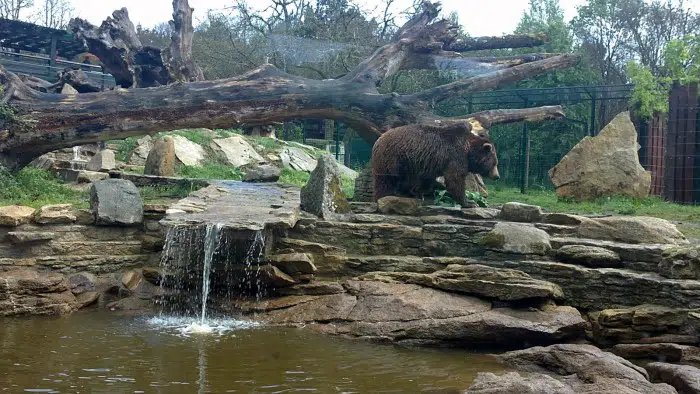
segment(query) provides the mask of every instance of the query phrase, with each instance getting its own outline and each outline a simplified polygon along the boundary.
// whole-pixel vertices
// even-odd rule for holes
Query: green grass
[[[25,168],[13,174],[6,170],[0,169],[0,206],[11,205],[23,205],[38,208],[45,205],[71,203],[77,208],[84,208],[89,206],[87,193],[71,189],[63,184],[52,174],[48,171],[34,168]]]
[[[214,162],[207,162],[202,167],[192,166],[181,166],[178,170],[177,175],[188,178],[210,179],[231,180],[243,180],[244,173],[240,169]]]
[[[351,198],[354,196],[355,180],[347,176],[343,175],[341,175],[341,187],[347,198]]]
[[[118,148],[115,154],[115,158],[119,161],[126,162],[129,154],[131,153],[136,146],[137,141],[139,137],[129,137],[123,140],[117,140],[109,141],[106,143],[118,146]]]
[[[670,203],[658,197],[653,196],[642,199],[633,199],[626,197],[612,197],[600,198],[592,201],[580,202],[559,198],[554,191],[544,190],[528,190],[526,194],[521,194],[519,188],[494,185],[488,185],[489,192],[488,201],[490,205],[511,202],[518,202],[540,206],[548,212],[554,212],[590,215],[628,215],[656,217],[681,223],[677,226],[687,237],[700,238],[700,206],[685,205]]]
[[[214,139],[224,138],[228,138],[235,134],[241,134],[235,130],[218,129],[214,130],[202,129],[184,129],[175,131],[163,133],[159,133],[157,137],[168,135],[176,135],[181,136],[195,143],[204,147],[208,147]]]

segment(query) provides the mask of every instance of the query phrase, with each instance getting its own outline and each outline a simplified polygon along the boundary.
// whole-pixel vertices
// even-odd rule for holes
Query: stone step
[[[478,264],[499,268],[507,268],[522,271],[537,279],[548,281],[560,286],[564,293],[564,303],[579,308],[590,310],[599,310],[624,306],[634,306],[644,304],[656,304],[673,308],[700,308],[700,281],[668,279],[654,273],[639,272],[627,269],[609,268],[589,268],[550,261],[530,260],[514,260],[450,257],[390,256],[373,256],[349,255],[344,258],[348,275],[358,275],[369,272],[400,272],[429,273],[440,270],[451,264],[469,265]]]
[[[657,244],[631,244],[609,241],[569,237],[557,237],[549,239],[553,249],[558,249],[566,245],[580,245],[600,247],[610,250],[618,254],[622,261],[644,263],[648,263],[646,269],[632,268],[630,269],[637,269],[643,271],[651,271],[650,267],[657,264],[661,261],[664,250],[675,245]]]
[[[33,266],[47,268],[65,273],[69,273],[86,271],[96,274],[115,272],[122,270],[126,268],[143,266],[145,264],[158,265],[158,254],[137,254],[129,255],[109,256],[101,255],[62,255],[46,256],[31,258],[0,258],[0,270],[5,270],[22,267]]]
[[[31,233],[52,233],[50,240],[61,242],[103,241],[139,241],[140,228],[133,227],[99,226],[79,225],[42,225],[27,224],[16,227],[0,227],[0,242],[6,239],[7,235],[12,232]]]
[[[143,253],[142,241],[78,241],[72,242],[51,241],[47,242],[25,244],[20,247],[9,244],[4,244],[0,245],[0,258],[26,258],[46,256],[69,256],[92,255],[114,256],[127,255],[135,255]]]
[[[341,247],[291,238],[280,238],[275,241],[275,253],[279,254],[302,253],[312,256],[313,262],[317,269],[316,275],[343,275],[345,271],[345,259],[346,251]]]

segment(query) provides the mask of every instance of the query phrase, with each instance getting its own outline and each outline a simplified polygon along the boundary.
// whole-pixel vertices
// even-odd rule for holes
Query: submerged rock
[[[119,179],[107,179],[109,180],[100,181],[93,183],[90,192],[90,198],[91,208],[96,216],[96,224],[101,225],[133,225],[140,224],[143,220],[143,203],[139,191],[131,181]]]
[[[585,137],[553,168],[549,171],[549,175],[555,187],[558,196],[580,200],[590,200],[603,196],[613,196],[622,195],[634,198],[643,198],[649,195],[651,180],[651,175],[640,164],[638,154],[637,132],[631,120],[628,111],[618,114],[596,137]]]
[[[311,174],[307,183],[301,190],[301,209],[322,218],[329,218],[334,217],[338,214],[350,213],[350,207],[347,198],[342,190],[341,185],[339,169],[336,161],[329,155],[325,155],[319,158],[318,164]]]
[[[678,230],[674,224],[666,220],[657,218],[637,216],[638,217],[621,216],[592,219],[587,219],[582,222],[578,230],[578,235],[584,238],[597,239],[637,244],[688,244],[686,237]]]
[[[170,136],[165,136],[155,141],[152,148],[149,153],[145,162],[144,173],[146,175],[163,176],[174,176],[175,172],[175,163],[176,159],[175,152],[175,144],[174,139]]]
[[[533,347],[528,349],[509,352],[498,356],[506,366],[525,372],[548,375],[556,379],[572,389],[574,393],[589,393],[610,394],[629,393],[652,394],[674,394],[675,390],[671,386],[664,384],[654,384],[650,382],[646,371],[626,360],[611,353],[605,352],[591,345],[565,344],[559,344],[546,347]]]

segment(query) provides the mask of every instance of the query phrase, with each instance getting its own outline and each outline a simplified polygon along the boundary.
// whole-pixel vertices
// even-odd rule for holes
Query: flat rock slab
[[[528,224],[500,222],[495,225],[494,229],[481,239],[480,243],[487,248],[508,253],[522,254],[526,255],[530,254],[535,255],[545,255],[551,250],[550,237],[546,232]]]
[[[563,297],[563,293],[560,287],[549,282],[535,279],[520,271],[512,269],[490,267],[476,264],[472,265],[459,265],[455,264],[448,266],[443,270],[428,274],[404,272],[386,273],[373,273],[360,277],[371,280],[388,280],[415,284],[447,291],[473,295],[504,301],[516,301],[536,299],[558,299]]]
[[[319,331],[337,335],[388,340],[409,344],[450,344],[454,346],[490,345],[506,348],[522,348],[529,344],[548,343],[580,337],[583,333],[584,322],[578,311],[569,307],[555,307],[545,311],[516,310],[505,308],[493,308],[491,302],[411,284],[377,282],[373,281],[348,281],[344,283],[345,293],[320,296],[304,296],[304,302],[283,303],[288,307],[268,311],[256,317],[272,324],[290,325],[317,323],[312,326]],[[280,302],[289,297],[284,297],[276,302]]]
[[[35,214],[34,221],[41,224],[66,224],[76,222],[76,217],[72,209],[72,204],[56,204],[54,205],[47,205],[40,208]]]
[[[666,383],[672,386],[677,390],[679,394],[700,394],[700,369],[690,366],[661,363],[649,363],[645,367],[652,381],[656,381]]]
[[[619,255],[611,250],[599,247],[583,245],[567,245],[560,248],[556,251],[556,258],[564,263],[575,264],[579,264],[584,266],[596,268],[619,267],[622,265]]]
[[[666,220],[652,217],[609,217],[593,219],[589,218],[583,221],[579,226],[578,235],[583,238],[587,238],[621,242],[633,244],[673,244],[680,245],[689,243],[685,236],[678,230],[674,224]]]
[[[35,315],[57,315],[70,313],[79,306],[74,295],[71,291],[69,282],[63,275],[55,272],[41,272],[30,269],[19,269],[0,273],[0,316]]]
[[[571,387],[575,393],[593,393],[616,394],[621,393],[662,394],[672,394],[676,392],[671,386],[664,384],[654,384],[650,382],[646,371],[626,360],[611,353],[605,352],[591,345],[565,344],[559,344],[546,347],[533,347],[528,349],[510,352],[498,356],[506,366],[524,372],[549,375]]]
[[[267,228],[293,228],[299,219],[300,211],[299,206],[300,202],[299,189],[294,187],[275,184],[257,183],[248,183],[232,181],[217,181],[209,186],[191,193],[188,197],[171,206],[161,224],[174,225],[212,223],[222,223],[224,227],[245,230],[257,231]]]
[[[0,207],[0,226],[8,226],[12,227],[27,223],[31,220],[34,215],[36,210],[30,207],[14,205],[15,206],[6,206]]]

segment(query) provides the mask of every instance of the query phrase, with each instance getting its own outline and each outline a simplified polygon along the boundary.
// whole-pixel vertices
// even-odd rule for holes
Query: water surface
[[[457,351],[400,348],[320,335],[301,329],[255,327],[243,322],[222,322],[215,331],[205,334],[183,331],[182,326],[172,322],[100,312],[83,312],[60,318],[0,318],[0,392],[123,393],[275,393],[302,392],[333,393],[391,393],[458,392],[467,388],[479,371],[501,371],[501,367],[489,356]]]

